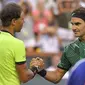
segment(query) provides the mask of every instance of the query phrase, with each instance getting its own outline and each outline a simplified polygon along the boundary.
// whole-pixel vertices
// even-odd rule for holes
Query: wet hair
[[[76,17],[80,18],[85,21],[85,8],[81,7],[73,11],[71,15],[72,17]]]
[[[20,6],[14,3],[10,3],[6,5],[2,10],[0,14],[0,18],[2,23],[3,24],[1,25],[5,27],[10,26],[12,19],[16,19],[20,18],[21,12],[22,10]]]

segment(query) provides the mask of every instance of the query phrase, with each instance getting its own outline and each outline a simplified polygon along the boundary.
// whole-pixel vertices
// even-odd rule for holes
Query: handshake
[[[35,75],[37,73],[43,77],[45,77],[46,73],[46,70],[44,68],[44,62],[42,58],[36,57],[38,58],[33,58],[30,63],[30,68],[33,72]]]

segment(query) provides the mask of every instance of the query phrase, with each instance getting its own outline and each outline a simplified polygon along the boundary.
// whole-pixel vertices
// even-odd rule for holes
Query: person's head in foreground
[[[85,85],[85,59],[81,59],[83,60],[80,60],[71,68],[70,75],[68,80],[67,85]]]
[[[24,23],[22,8],[21,10],[20,6],[14,3],[10,3],[6,5],[2,10],[0,14],[1,22],[2,22],[3,30],[5,30],[10,31],[8,30],[12,31],[9,33],[12,33],[14,36],[14,32],[20,32],[21,29],[23,25],[23,21]]]

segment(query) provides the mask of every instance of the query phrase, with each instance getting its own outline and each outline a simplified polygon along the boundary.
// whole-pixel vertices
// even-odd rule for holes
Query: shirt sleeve
[[[65,70],[68,71],[71,66],[71,64],[68,59],[66,55],[66,49],[65,47],[63,54],[61,58],[61,60],[57,67]]]
[[[16,63],[25,62],[26,60],[26,56],[24,43],[22,41],[18,43],[17,43],[15,47],[15,57],[14,55],[15,61]]]

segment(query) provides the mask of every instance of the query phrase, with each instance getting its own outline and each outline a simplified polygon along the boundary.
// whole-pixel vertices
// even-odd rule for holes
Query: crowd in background
[[[55,70],[55,69],[57,66],[58,62],[60,62],[60,58],[61,58],[64,46],[65,46],[75,39],[74,35],[71,29],[71,25],[70,20],[71,16],[71,12],[75,9],[81,6],[85,7],[85,0],[0,0],[0,10],[8,3],[13,2],[18,4],[22,7],[24,14],[24,22],[23,27],[20,33],[15,33],[15,37],[19,38],[19,39],[23,40],[24,43],[26,48],[26,56],[28,57],[35,56],[33,57],[38,56],[45,58],[43,59],[50,57],[51,61],[50,59],[51,64],[47,63],[50,67],[47,68],[47,70]],[[1,22],[0,23],[0,29],[2,29]]]

